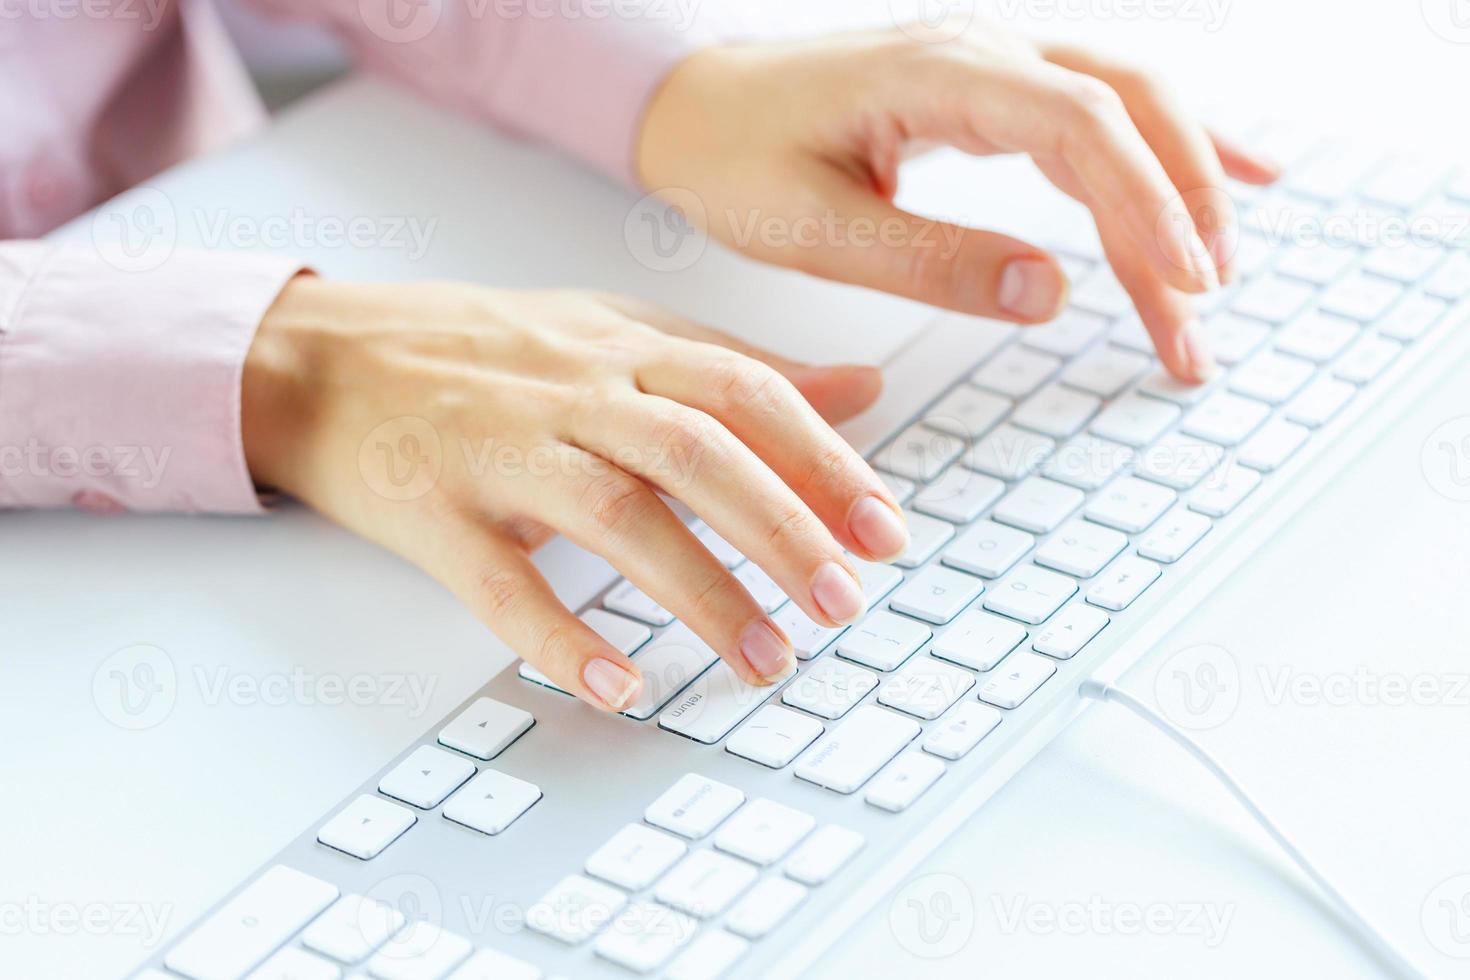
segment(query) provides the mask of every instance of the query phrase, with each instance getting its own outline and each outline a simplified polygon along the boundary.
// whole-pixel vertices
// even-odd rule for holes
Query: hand
[[[639,669],[563,607],[528,555],[557,531],[602,557],[689,626],[747,680],[758,685],[785,673],[793,662],[790,641],[654,491],[678,498],[769,574],[812,619],[829,627],[851,622],[864,612],[864,597],[845,548],[866,559],[891,560],[908,546],[900,507],[870,468],[827,424],[865,409],[881,385],[877,370],[862,367],[812,368],[763,353],[707,328],[623,298],[574,292],[510,292],[455,284],[365,285],[334,283],[304,276],[291,281],[264,319],[246,360],[242,412],[247,461],[255,481],[290,493],[344,526],[408,558],[448,586],[514,650],[567,690],[606,710],[625,709],[639,692]]]
[[[983,23],[955,40],[919,41],[914,28],[791,43],[734,45],[694,54],[675,70],[648,107],[638,145],[639,178],[649,189],[690,191],[704,206],[709,233],[756,258],[973,314],[1025,323],[1052,319],[1065,303],[1066,283],[1059,265],[1043,251],[1007,236],[919,219],[893,206],[898,166],[907,154],[927,143],[945,143],[974,154],[1027,152],[1055,184],[1090,208],[1111,266],[1131,296],[1168,370],[1185,381],[1201,381],[1213,370],[1188,296],[1230,281],[1237,231],[1224,187],[1225,175],[1260,184],[1275,179],[1273,167],[1211,137],[1176,105],[1165,86],[1137,70],[1072,47],[1033,44]],[[757,220],[807,226],[888,229],[892,234],[866,246],[834,241],[802,244],[741,234]]]

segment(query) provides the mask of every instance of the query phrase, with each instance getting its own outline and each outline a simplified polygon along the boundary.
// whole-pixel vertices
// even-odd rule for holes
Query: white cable
[[[1169,737],[1212,773],[1219,781],[1281,848],[1295,865],[1316,885],[1340,917],[1383,964],[1392,968],[1395,975],[1410,980],[1423,980],[1427,975],[1379,933],[1332,883],[1321,873],[1228,772],[1201,746],[1175,725],[1148,705],[1122,690],[1104,681],[1091,678],[1082,684],[1080,692],[1083,697],[1103,702],[1111,702],[1125,708]]]

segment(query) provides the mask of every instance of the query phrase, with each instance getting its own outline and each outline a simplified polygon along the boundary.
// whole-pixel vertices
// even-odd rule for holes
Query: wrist
[[[247,465],[255,485],[297,494],[296,476],[301,473],[310,432],[314,426],[316,411],[312,398],[313,352],[317,348],[324,282],[312,275],[299,275],[287,283],[262,318],[245,359],[241,392],[241,425]]]

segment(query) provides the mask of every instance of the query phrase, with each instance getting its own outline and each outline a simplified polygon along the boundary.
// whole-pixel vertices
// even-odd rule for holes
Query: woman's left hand
[[[695,194],[710,234],[756,258],[969,313],[1027,324],[1052,319],[1066,302],[1066,280],[1056,261],[1044,251],[1008,236],[929,221],[894,206],[898,165],[916,147],[941,142],[975,154],[1027,152],[1054,183],[1092,211],[1108,260],[1139,311],[1166,368],[1185,381],[1201,381],[1213,370],[1189,296],[1229,281],[1238,233],[1225,187],[1225,175],[1260,184],[1275,179],[1275,168],[1213,138],[1174,103],[1165,86],[1136,69],[1075,48],[1033,44],[986,23],[954,39],[923,40],[919,29],[880,31],[792,43],[733,45],[699,52],[677,67],[648,108],[638,144],[638,173],[646,188]],[[774,220],[786,232],[778,237],[751,233]]]

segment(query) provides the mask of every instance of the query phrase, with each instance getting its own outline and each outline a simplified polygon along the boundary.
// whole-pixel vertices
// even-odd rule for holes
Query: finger
[[[761,569],[814,620],[830,626],[846,625],[865,612],[865,600],[854,569],[836,541],[807,505],[744,444],[708,414],[657,395],[634,393],[601,399],[596,411],[576,419],[568,435],[572,443],[609,461],[683,502]]]
[[[1181,289],[1197,293],[1219,285],[1214,267],[1172,182],[1129,116],[1118,93],[1101,80],[1038,59],[988,56],[978,50],[964,54],[964,46],[945,46],[946,52],[924,58],[922,70],[909,71],[890,98],[910,137],[941,139],[962,147],[976,144],[1044,156],[1062,156],[1072,167],[1099,209],[1117,219],[1162,278]],[[950,103],[934,93],[949,93]]]
[[[1258,155],[1246,151],[1234,142],[1215,133],[1210,134],[1216,151],[1227,174],[1232,178],[1253,184],[1262,185],[1272,183],[1281,176],[1281,166]]]
[[[565,607],[525,552],[477,517],[451,517],[438,539],[431,533],[421,540],[420,564],[446,584],[509,647],[558,686],[594,706],[607,711],[622,711],[635,701],[642,683],[638,668]]]
[[[871,560],[888,561],[902,555],[910,543],[899,503],[862,457],[818,415],[783,374],[763,363],[712,344],[673,338],[638,369],[637,380],[641,390],[692,407],[719,421],[789,488],[845,547]]]
[[[601,458],[569,446],[566,471],[552,486],[540,488],[532,512],[564,532],[574,542],[606,559],[639,588],[692,629],[748,682],[762,686],[785,674],[794,662],[790,642],[733,575],[717,560],[647,484]]]
[[[1163,364],[1170,374],[1188,383],[1197,384],[1208,380],[1216,370],[1216,364],[1202,336],[1197,314],[1190,298],[1159,278],[1152,266],[1138,254],[1131,241],[1120,229],[1104,223],[1099,229],[1105,253],[1118,279],[1131,298]]]
[[[1210,254],[1222,283],[1234,280],[1233,260],[1239,234],[1234,205],[1226,189],[1226,174],[1207,132],[1154,77],[1132,66],[1115,62],[1086,50],[1065,45],[1043,46],[1042,53],[1052,62],[1102,79],[1120,94],[1132,121],[1158,158],[1189,211],[1195,227]]]
[[[877,368],[864,365],[817,366],[793,360],[752,345],[737,337],[673,314],[655,304],[628,297],[614,296],[608,298],[608,303],[630,318],[656,327],[667,334],[721,346],[768,364],[787,377],[817,412],[831,424],[837,424],[859,414],[871,406],[881,392],[882,376]]]

